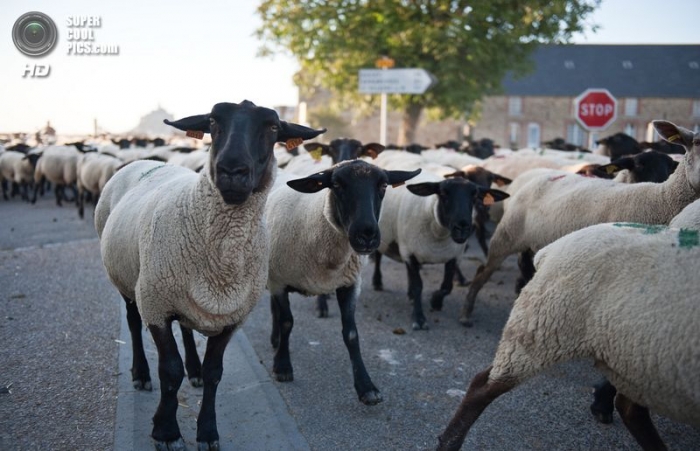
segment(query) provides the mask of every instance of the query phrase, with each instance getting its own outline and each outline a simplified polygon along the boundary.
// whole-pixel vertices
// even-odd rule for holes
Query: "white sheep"
[[[335,292],[341,313],[342,335],[352,363],[354,384],[358,397],[363,404],[372,405],[382,401],[381,394],[372,382],[360,354],[359,339],[354,317],[354,311],[361,285],[361,270],[367,255],[380,245],[380,233],[378,222],[386,185],[401,184],[421,171],[386,171],[361,160],[345,160],[328,169],[301,179],[290,180],[293,176],[281,170],[279,179],[269,198],[266,213],[271,239],[270,263],[268,285],[271,294],[272,324],[271,342],[276,351],[274,358],[273,372],[277,380],[283,382],[293,380],[293,370],[289,353],[289,338],[293,325],[288,293],[294,291],[310,296]]]
[[[529,251],[536,251],[570,232],[598,223],[616,221],[638,222],[649,224],[666,224],[686,206],[700,196],[700,147],[697,143],[700,135],[666,121],[654,121],[654,125],[660,136],[667,140],[682,143],[687,149],[685,158],[666,182],[628,184],[564,173],[554,175],[545,173],[531,179],[512,196],[505,207],[505,212],[492,237],[487,262],[479,268],[472,282],[461,312],[460,322],[468,326],[472,325],[470,318],[477,294],[493,273],[509,255]]]
[[[669,224],[670,227],[692,229],[700,229],[700,200],[696,200],[687,206],[677,215],[673,218]]]
[[[506,197],[506,193],[478,185],[463,178],[446,179],[427,170],[409,185],[387,193],[383,212],[379,222],[382,235],[382,240],[375,258],[375,268],[373,276],[373,286],[376,291],[383,289],[380,267],[381,255],[386,255],[394,260],[405,263],[408,271],[408,296],[413,305],[411,317],[413,330],[427,329],[428,325],[422,308],[422,281],[420,275],[421,264],[445,264],[444,278],[440,289],[432,294],[430,303],[433,309],[440,310],[445,296],[451,292],[459,258],[464,253],[466,242],[472,232],[473,208],[479,201],[489,205]]]
[[[14,195],[14,189],[12,185],[15,181],[16,166],[21,163],[22,160],[25,156],[25,154],[17,151],[5,151],[0,154],[0,179],[2,183],[3,199],[8,200],[7,190],[8,186],[12,192],[13,197]]]
[[[158,449],[184,448],[176,417],[178,390],[184,376],[182,361],[172,334],[171,323],[176,319],[186,330],[195,329],[209,337],[203,367],[199,361],[191,334],[184,336],[188,376],[197,380],[201,369],[204,392],[198,423],[197,438],[200,449],[218,449],[218,434],[215,416],[216,386],[222,375],[222,357],[229,339],[258,301],[264,289],[268,266],[269,239],[263,215],[267,195],[274,181],[276,168],[272,148],[275,142],[316,137],[322,131],[280,121],[276,112],[244,100],[241,104],[217,103],[210,113],[165,122],[180,129],[212,134],[209,170],[198,174],[182,167],[149,161],[134,162],[119,170],[106,185],[95,211],[95,223],[101,243],[102,259],[110,279],[125,300],[134,356],[132,378],[136,389],[150,389],[150,377],[141,339],[142,320],[147,324],[158,349],[161,401],[154,417],[152,435]]]
[[[491,366],[474,377],[454,417],[440,437],[439,450],[456,450],[460,448],[470,427],[493,400],[554,364],[580,358],[592,359],[597,367],[617,388],[616,407],[627,428],[643,449],[666,449],[649,417],[649,409],[700,428],[700,336],[697,332],[700,316],[697,299],[700,288],[700,243],[698,230],[681,230],[643,224],[614,223],[595,225],[572,233],[543,248],[535,257],[537,273],[515,302]]]
[[[34,174],[34,179],[35,185],[32,203],[35,203],[40,186],[46,181],[51,182],[54,186],[57,205],[62,206],[62,201],[65,197],[64,188],[71,187],[75,192],[75,185],[77,178],[77,163],[82,154],[75,146],[60,146],[52,145],[45,148],[41,151],[41,158],[38,160]],[[77,193],[76,196],[76,205],[77,203]]]
[[[121,160],[108,154],[96,152],[90,152],[81,156],[78,162],[77,169],[77,178],[76,182],[78,193],[78,210],[80,219],[84,217],[84,207],[86,192],[91,193],[96,204],[102,191],[109,180],[123,164]]]

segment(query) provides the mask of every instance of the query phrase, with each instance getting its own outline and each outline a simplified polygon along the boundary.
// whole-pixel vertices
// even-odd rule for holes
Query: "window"
[[[638,111],[638,100],[635,98],[627,98],[625,101],[625,116],[632,117],[637,116]]]
[[[597,132],[591,132],[589,133],[588,142],[588,148],[593,150],[596,146],[596,142],[599,138],[599,133]]]
[[[522,114],[522,98],[520,97],[509,97],[509,103],[508,107],[509,115],[514,116],[518,116]]]
[[[584,131],[578,123],[574,123],[567,126],[567,136],[566,141],[572,144],[579,145],[584,145]]]
[[[517,149],[519,146],[519,133],[520,125],[517,123],[510,123],[509,126],[509,142],[512,148]]]
[[[540,125],[537,123],[528,123],[528,127],[527,146],[533,148],[540,148]]]
[[[625,125],[624,132],[624,133],[636,139],[636,126],[633,124],[629,123]]]
[[[700,117],[700,100],[694,100],[693,103],[692,112],[693,117]]]
[[[700,124],[695,124],[693,128],[693,131],[695,134],[700,133]]]

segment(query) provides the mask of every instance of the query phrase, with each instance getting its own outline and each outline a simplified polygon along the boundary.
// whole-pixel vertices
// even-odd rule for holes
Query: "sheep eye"
[[[273,126],[270,126],[270,131],[276,133],[279,131],[279,126],[275,125],[271,125]]]
[[[333,182],[332,186],[334,190],[335,189],[341,189],[342,187],[340,183],[338,182]]]

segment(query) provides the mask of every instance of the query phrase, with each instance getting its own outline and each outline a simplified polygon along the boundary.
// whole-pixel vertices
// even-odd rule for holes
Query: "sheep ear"
[[[309,143],[304,145],[305,149],[307,150],[309,154],[314,160],[319,161],[321,160],[322,155],[330,155],[330,146],[325,144],[317,143]]]
[[[502,176],[498,174],[492,173],[493,177],[493,181],[498,187],[502,187],[511,183],[512,183],[512,179],[507,178]]]
[[[183,131],[197,131],[205,133],[210,133],[209,123],[210,125],[210,114],[203,114],[201,115],[190,116],[175,121],[171,121],[164,119],[164,123]]]
[[[467,178],[465,172],[460,170],[452,173],[446,174],[445,173],[444,178]]]
[[[424,197],[440,193],[440,184],[436,182],[425,182],[417,184],[407,185],[407,189],[414,194],[420,196]]]
[[[484,189],[479,191],[479,195],[481,198],[484,206],[490,206],[497,202],[504,200],[510,196],[509,194],[499,190],[493,189]]]
[[[388,178],[387,183],[395,188],[404,184],[408,180],[418,175],[423,169],[418,169],[414,171],[386,171],[387,176]]]
[[[653,125],[659,135],[665,140],[673,144],[679,144],[683,145],[687,148],[692,148],[693,138],[694,134],[690,130],[677,126],[671,122],[659,120],[653,121]]]
[[[288,181],[287,184],[290,188],[303,193],[315,193],[325,188],[328,188],[331,184],[333,170],[328,170],[315,174],[311,175],[305,178],[292,180]]]
[[[277,140],[279,142],[285,142],[289,140],[297,138],[298,139],[306,140],[314,138],[321,134],[326,132],[325,128],[317,130],[297,124],[280,121],[281,126]]]
[[[365,155],[370,157],[375,160],[380,152],[381,153],[386,147],[378,143],[368,143],[363,146],[360,155]]]
[[[678,167],[679,163],[678,161],[674,160],[673,159],[670,163],[670,167],[672,168],[672,173]]]

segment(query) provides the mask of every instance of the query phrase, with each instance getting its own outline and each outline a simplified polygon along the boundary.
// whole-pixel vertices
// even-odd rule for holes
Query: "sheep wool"
[[[700,335],[696,332],[700,319],[697,298],[700,287],[700,244],[698,231],[631,223],[609,223],[592,226],[570,234],[542,249],[535,257],[536,274],[515,302],[495,357],[489,380],[516,384],[551,364],[581,357],[593,357],[598,367],[620,392],[637,403],[682,422],[700,426],[700,358]]]
[[[119,291],[136,302],[143,321],[163,328],[177,311],[179,323],[208,335],[215,335],[231,324],[240,325],[264,291],[268,265],[269,241],[262,214],[271,182],[263,190],[253,193],[243,205],[226,205],[218,194],[207,171],[197,174],[186,168],[148,161],[130,163],[108,182],[96,211],[95,222],[101,241],[101,249],[108,275]]]
[[[687,206],[676,216],[672,219],[669,225],[671,227],[677,228],[700,229],[700,200],[697,200]]]

